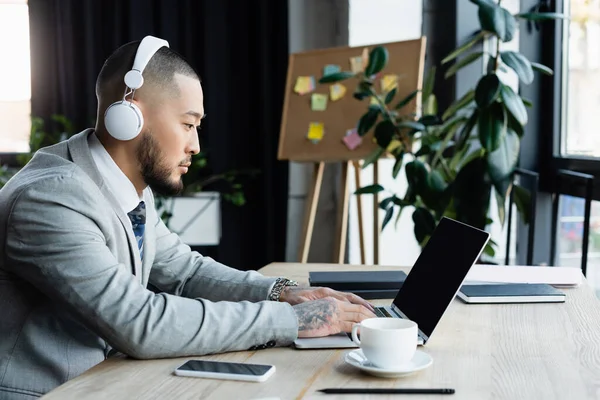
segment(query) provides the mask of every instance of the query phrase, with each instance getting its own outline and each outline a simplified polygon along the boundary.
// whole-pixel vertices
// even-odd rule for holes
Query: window
[[[30,100],[31,92],[30,69],[29,24],[28,6],[26,0],[0,0],[0,52],[3,56],[0,65],[0,153],[7,152],[25,152],[29,150],[28,143],[30,128],[30,117],[31,109]]]
[[[600,157],[600,97],[600,0],[567,0],[565,4],[565,13],[569,13],[571,18],[568,23],[564,24],[565,28],[563,43],[564,52],[567,56],[563,58],[563,101],[562,105],[563,119],[563,134],[561,138],[561,154],[568,156]]]

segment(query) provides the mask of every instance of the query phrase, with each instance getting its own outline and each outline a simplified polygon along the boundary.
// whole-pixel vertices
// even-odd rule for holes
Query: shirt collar
[[[127,214],[138,206],[139,202],[143,200],[144,196],[139,196],[133,184],[114,161],[102,144],[95,133],[89,135],[88,139],[89,147],[92,157],[103,179],[125,213]]]

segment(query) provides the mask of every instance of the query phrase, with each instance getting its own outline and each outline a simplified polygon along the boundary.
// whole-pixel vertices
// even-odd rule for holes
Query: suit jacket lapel
[[[133,232],[130,228],[130,222],[129,218],[122,210],[117,200],[112,193],[105,185],[100,173],[93,161],[88,144],[88,138],[89,134],[94,134],[94,129],[88,129],[71,137],[67,143],[70,155],[74,163],[84,170],[97,185],[108,200],[119,219],[126,233],[131,257],[131,263],[134,267],[133,273],[142,282],[142,267],[136,240]]]

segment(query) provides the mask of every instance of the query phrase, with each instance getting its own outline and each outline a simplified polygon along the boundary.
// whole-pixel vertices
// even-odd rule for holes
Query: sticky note
[[[320,141],[323,137],[324,133],[324,124],[320,122],[311,122],[309,125],[308,135],[307,136],[309,140],[313,141],[313,143]]]
[[[315,88],[315,80],[313,76],[299,76],[296,81],[295,88],[294,86],[294,91],[299,94],[305,94],[310,92],[314,90]]]
[[[337,83],[330,86],[330,98],[332,101],[336,101],[340,99],[345,95],[346,91],[346,87],[339,83]]]
[[[381,90],[384,92],[388,92],[392,90],[397,87],[398,81],[398,76],[394,74],[389,74],[391,75],[384,75],[380,82],[381,82]]]
[[[351,57],[350,60],[350,67],[352,72],[354,73],[358,73],[363,71],[365,67],[363,63],[363,59],[360,55],[356,57]]]
[[[345,144],[350,150],[354,150],[356,148],[362,143],[362,139],[355,128],[347,131],[345,136],[342,140]]]
[[[341,67],[338,65],[332,64],[328,64],[324,66],[323,74],[324,76],[339,72],[341,71]]]
[[[311,97],[311,107],[313,111],[325,111],[327,107],[327,103],[328,99],[327,95],[318,93],[313,93]]]

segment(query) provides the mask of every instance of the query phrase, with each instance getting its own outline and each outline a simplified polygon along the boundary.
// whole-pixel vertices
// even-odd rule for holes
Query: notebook
[[[309,282],[311,286],[322,286],[331,288],[337,290],[372,290],[395,289],[394,296],[406,278],[406,274],[402,271],[395,270],[391,271],[374,271],[362,270],[360,271],[313,271],[309,272]]]
[[[564,293],[548,284],[524,284],[519,283],[515,284],[463,284],[456,296],[466,303],[491,304],[489,303],[551,303],[564,302],[566,297]]]

